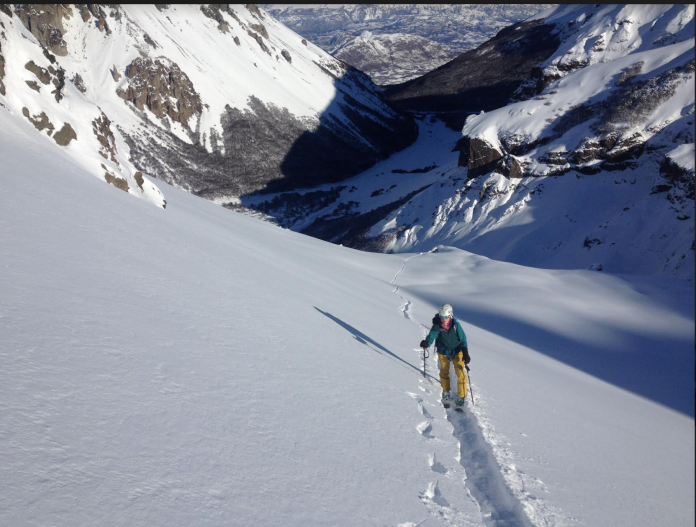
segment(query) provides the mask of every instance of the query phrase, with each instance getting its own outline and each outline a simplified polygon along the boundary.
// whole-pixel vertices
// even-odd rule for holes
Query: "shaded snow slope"
[[[691,525],[694,513],[694,336],[693,283],[646,277],[639,280],[582,271],[544,271],[497,262],[459,250],[442,248],[433,254],[388,255],[364,253],[322,242],[230,211],[161,183],[169,203],[164,211],[98,181],[65,150],[47,148],[30,124],[0,109],[0,247],[0,525],[90,524],[135,525],[497,525]],[[462,415],[443,411],[433,356],[423,377],[418,345],[438,304],[451,301],[468,334],[475,400]]]
[[[356,173],[413,141],[416,131],[410,118],[391,109],[368,77],[327,54],[254,6],[144,5],[6,5],[0,12],[3,29],[0,39],[2,58],[0,104],[31,122],[51,122],[37,126],[44,135],[53,135],[67,122],[75,133],[66,149],[78,148],[74,158],[96,176],[107,180],[105,172],[124,181],[119,188],[137,190],[136,170],[209,198],[224,195],[233,197],[258,190],[275,181],[293,187],[340,179]]]

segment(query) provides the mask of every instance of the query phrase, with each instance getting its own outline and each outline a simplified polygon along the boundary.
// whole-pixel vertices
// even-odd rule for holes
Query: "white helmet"
[[[440,308],[438,314],[442,317],[448,316],[451,317],[453,316],[453,309],[451,305],[447,304],[443,304]]]

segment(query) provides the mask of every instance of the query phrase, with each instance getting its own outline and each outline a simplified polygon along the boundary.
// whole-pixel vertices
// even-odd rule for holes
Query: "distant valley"
[[[338,58],[370,75],[377,85],[397,84],[417,77],[435,69],[463,53],[480,45],[505,27],[530,17],[555,4],[318,4],[296,5],[260,4],[275,18]]]

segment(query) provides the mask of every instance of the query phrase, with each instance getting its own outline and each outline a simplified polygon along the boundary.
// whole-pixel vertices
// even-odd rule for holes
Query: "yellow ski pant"
[[[438,353],[440,372],[440,376],[443,392],[449,392],[451,388],[450,375],[450,362],[453,363],[455,372],[457,377],[457,396],[461,398],[465,398],[467,394],[467,376],[465,370],[465,365],[463,361],[463,354],[459,353],[455,354],[452,360],[448,359],[446,355]]]

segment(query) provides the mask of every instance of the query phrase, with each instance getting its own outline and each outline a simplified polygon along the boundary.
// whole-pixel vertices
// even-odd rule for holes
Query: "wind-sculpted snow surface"
[[[691,525],[694,515],[694,284],[650,277],[635,279],[585,271],[552,271],[521,267],[446,248],[422,255],[370,254],[322,242],[228,210],[161,182],[169,200],[165,212],[104,185],[64,150],[47,148],[31,123],[0,108],[0,211],[0,474],[0,525],[140,525],[441,526],[546,525],[570,526]],[[441,405],[435,357],[429,359],[425,378],[417,345],[438,304],[450,302],[467,333],[476,403],[460,417],[448,415]]]
[[[34,123],[38,133],[53,138],[94,175],[136,195],[148,194],[137,184],[144,174],[211,199],[225,197],[229,201],[267,187],[294,188],[347,178],[413,142],[418,131],[410,117],[391,108],[370,78],[306,41],[254,5],[76,5],[8,4],[0,12],[0,102],[3,108]],[[102,160],[92,123],[104,115],[116,142],[114,159]],[[151,198],[163,207],[163,198]]]

